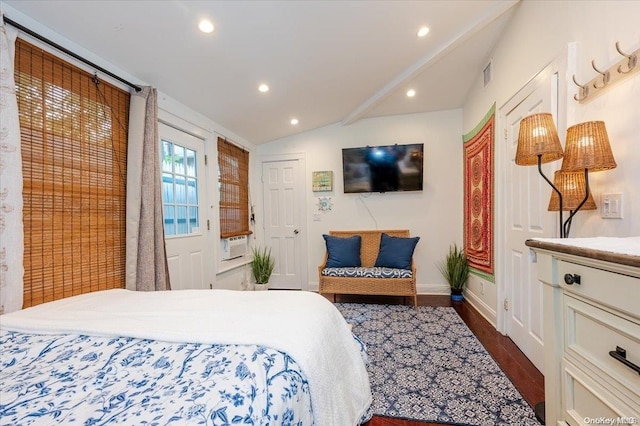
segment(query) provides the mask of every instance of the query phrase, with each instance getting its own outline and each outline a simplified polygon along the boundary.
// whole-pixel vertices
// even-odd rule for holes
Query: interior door
[[[508,335],[539,370],[543,369],[542,287],[538,282],[536,276],[536,267],[525,244],[525,240],[536,237],[548,237],[557,236],[555,215],[547,211],[551,188],[538,173],[537,166],[519,166],[515,164],[515,158],[520,120],[528,115],[540,112],[551,112],[557,124],[558,74],[545,70],[520,91],[516,96],[501,109],[504,142],[502,151],[505,167],[503,179],[505,216],[501,222],[505,228],[502,233],[505,237],[500,257],[504,263],[503,281],[506,287],[504,306],[506,317],[505,328]],[[560,161],[543,165],[543,172],[552,180],[554,171],[561,166]]]
[[[213,272],[210,266],[213,258],[212,245],[207,243],[207,213],[205,197],[206,191],[205,149],[203,140],[184,132],[161,123],[159,129],[161,149],[163,214],[166,248],[171,286],[173,290],[210,288]]]
[[[304,263],[302,253],[302,219],[303,209],[301,164],[299,159],[277,161],[263,161],[262,166],[262,179],[263,187],[265,244],[271,249],[276,261],[275,269],[269,283],[269,288],[307,290],[308,284],[303,276],[302,267]]]

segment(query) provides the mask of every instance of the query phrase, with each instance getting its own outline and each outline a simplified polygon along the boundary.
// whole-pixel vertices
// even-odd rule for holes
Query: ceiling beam
[[[400,86],[417,76],[456,48],[465,41],[481,30],[494,20],[520,2],[520,0],[496,1],[486,12],[456,34],[450,39],[446,41],[432,50],[427,54],[411,65],[369,98],[359,105],[347,116],[341,121],[342,125],[348,125],[354,123],[364,116],[374,107],[379,104],[395,90]]]

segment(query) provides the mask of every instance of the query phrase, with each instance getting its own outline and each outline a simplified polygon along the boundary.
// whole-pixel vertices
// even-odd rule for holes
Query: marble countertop
[[[636,267],[640,267],[640,237],[593,237],[589,238],[536,238],[527,240],[525,244],[529,247],[543,249],[610,262]]]

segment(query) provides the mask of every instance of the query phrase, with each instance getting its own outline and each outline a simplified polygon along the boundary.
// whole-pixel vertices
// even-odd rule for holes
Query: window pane
[[[188,204],[195,205],[199,204],[198,203],[197,194],[197,183],[196,179],[188,178],[187,181],[188,185],[187,189],[188,193]]]
[[[186,189],[186,183],[184,177],[177,176],[175,179],[175,188],[176,204],[187,204]]]
[[[175,202],[173,182],[173,175],[168,173],[163,173],[163,180],[162,184],[163,196],[163,203],[173,203]]]
[[[199,223],[198,210],[200,210],[196,207],[189,207],[189,228],[190,232],[195,228],[199,228]]]
[[[199,228],[198,206],[197,151],[170,142],[162,140],[163,160],[162,192],[165,211],[165,235],[183,235],[192,233],[193,228]],[[170,167],[164,164],[170,162]]]
[[[186,171],[185,168],[185,148],[174,144],[174,156],[173,160],[174,164],[174,173],[184,175]]]
[[[164,205],[164,223],[165,235],[175,235],[176,231],[175,222],[174,206],[170,206]]]
[[[176,210],[177,214],[176,216],[177,226],[177,234],[186,234],[189,232],[187,220],[187,207],[183,206],[176,206]]]
[[[162,143],[162,171],[172,172],[172,154],[173,152],[172,147],[173,143],[163,140]]]
[[[195,177],[197,176],[196,171],[196,152],[192,150],[188,149],[186,151],[187,176]]]

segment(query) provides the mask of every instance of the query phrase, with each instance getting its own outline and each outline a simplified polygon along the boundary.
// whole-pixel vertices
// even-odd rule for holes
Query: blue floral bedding
[[[79,335],[40,335],[3,331],[0,335],[0,425],[29,425],[74,424],[93,425],[116,424],[151,425],[313,425],[314,421],[308,383],[295,361],[285,353],[257,345],[227,345],[166,342],[126,337],[102,337]]]

